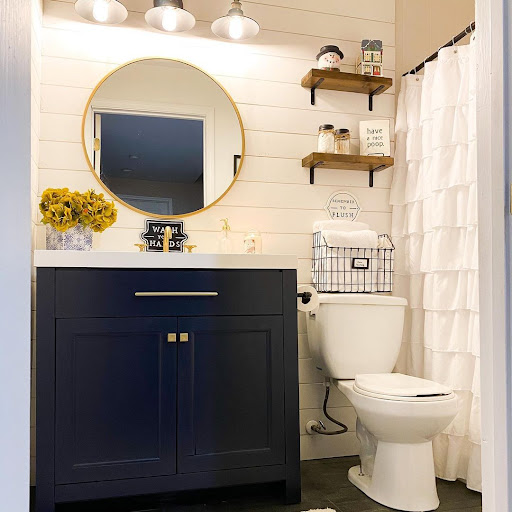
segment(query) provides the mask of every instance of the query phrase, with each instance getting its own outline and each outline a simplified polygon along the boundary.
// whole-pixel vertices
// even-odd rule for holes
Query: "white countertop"
[[[89,251],[43,250],[35,250],[34,255],[34,266],[39,267],[65,267],[88,268],[150,268],[204,269],[297,269],[298,264],[297,257],[292,255],[273,255],[259,254],[255,255],[243,254],[159,253]]]

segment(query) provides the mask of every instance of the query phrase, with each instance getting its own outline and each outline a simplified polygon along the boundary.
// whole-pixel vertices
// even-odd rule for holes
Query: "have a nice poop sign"
[[[359,126],[360,136],[360,154],[366,156],[390,156],[390,127],[389,120],[374,120],[372,121],[361,121]]]

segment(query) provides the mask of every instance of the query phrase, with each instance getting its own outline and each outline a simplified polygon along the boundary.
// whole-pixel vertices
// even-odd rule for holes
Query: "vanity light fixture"
[[[182,0],[154,0],[154,7],[148,10],[145,15],[146,22],[151,26],[159,30],[166,32],[180,32],[189,30],[194,27],[196,22],[195,18],[191,13],[184,9]]]
[[[260,28],[258,23],[254,20],[244,15],[241,6],[241,2],[238,0],[232,2],[231,8],[226,16],[224,16],[214,21],[211,28],[214,34],[222,38],[234,40],[244,40],[256,36],[258,33]]]
[[[123,22],[127,17],[128,13],[123,4],[116,0],[77,0],[75,3],[75,10],[81,17],[89,21],[104,24],[117,24]]]

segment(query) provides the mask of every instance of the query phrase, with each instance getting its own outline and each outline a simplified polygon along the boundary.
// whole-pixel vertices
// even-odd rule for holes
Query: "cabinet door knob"
[[[177,337],[176,333],[168,333],[167,338],[167,342],[170,343],[176,343],[177,339]]]
[[[180,342],[188,342],[189,340],[189,334],[187,333],[180,333]]]

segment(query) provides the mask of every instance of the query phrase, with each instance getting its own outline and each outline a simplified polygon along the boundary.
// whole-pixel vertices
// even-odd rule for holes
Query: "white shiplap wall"
[[[185,5],[198,19],[196,27],[189,33],[174,36],[158,33],[145,25],[143,12],[152,4],[149,0],[124,0],[130,15],[122,26],[106,27],[86,23],[76,15],[71,1],[45,0],[42,36],[41,126],[39,152],[39,194],[47,187],[68,187],[81,190],[99,186],[85,164],[80,141],[81,114],[92,88],[106,73],[125,61],[144,56],[174,57],[188,61],[203,68],[225,86],[239,106],[246,130],[247,156],[240,178],[231,191],[219,204],[205,212],[185,219],[186,229],[199,252],[215,252],[221,217],[229,217],[235,246],[241,248],[243,233],[251,227],[262,231],[264,252],[296,254],[299,258],[299,282],[310,283],[311,223],[325,217],[324,206],[331,193],[341,189],[349,190],[359,198],[363,210],[360,217],[380,233],[390,231],[389,188],[392,174],[389,170],[376,175],[374,189],[368,189],[368,177],[366,173],[317,170],[315,186],[309,186],[309,171],[301,168],[301,158],[315,149],[318,126],[324,122],[350,128],[357,137],[359,120],[375,118],[394,120],[394,88],[376,99],[373,114],[368,113],[368,98],[362,95],[322,91],[317,94],[317,106],[310,106],[309,91],[301,88],[300,80],[315,63],[316,52],[325,44],[338,44],[345,54],[343,70],[353,71],[360,40],[369,37],[383,39],[385,76],[393,77],[395,66],[395,0],[369,0],[365,2],[330,0],[264,0],[244,2],[245,13],[261,23],[262,30],[256,39],[242,44],[221,41],[211,34],[210,23],[228,10],[229,1],[186,0]],[[307,436],[304,426],[308,420],[320,417],[323,394],[322,376],[315,369],[309,356],[304,318],[299,316],[301,439],[302,458],[306,459],[356,454],[355,415],[347,400],[337,391],[332,394],[332,413],[349,424],[350,432],[342,436]],[[94,239],[96,248],[103,250],[133,250],[145,218],[121,206],[116,226]],[[44,249],[44,230],[40,227],[37,246]],[[352,141],[357,151],[358,140]]]

